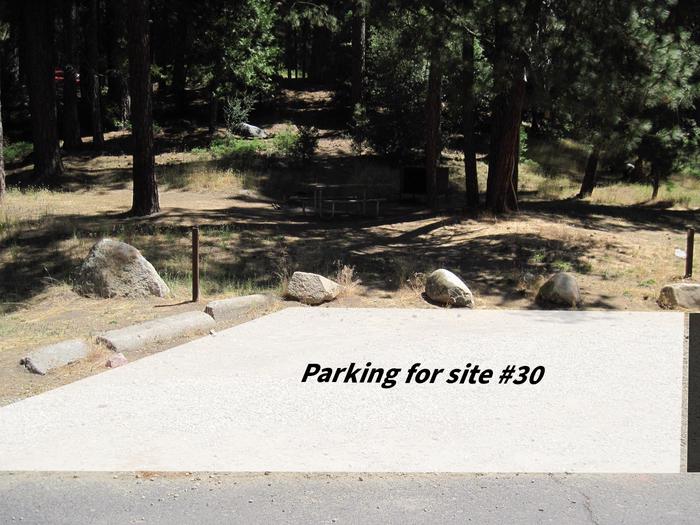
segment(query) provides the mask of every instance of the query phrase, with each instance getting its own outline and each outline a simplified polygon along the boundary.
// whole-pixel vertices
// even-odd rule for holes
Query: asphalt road
[[[459,523],[654,524],[699,523],[700,517],[700,474],[633,475],[497,474],[478,475],[438,474],[264,474],[42,473],[0,473],[0,523],[57,524],[198,523],[362,523]]]

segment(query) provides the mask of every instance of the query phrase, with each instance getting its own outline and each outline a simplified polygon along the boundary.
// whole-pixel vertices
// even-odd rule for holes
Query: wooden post
[[[685,278],[691,278],[693,270],[694,243],[694,237],[695,231],[692,227],[687,230],[686,262],[685,269]]]
[[[198,226],[193,226],[192,229],[192,301],[197,302],[199,298],[199,231]]]

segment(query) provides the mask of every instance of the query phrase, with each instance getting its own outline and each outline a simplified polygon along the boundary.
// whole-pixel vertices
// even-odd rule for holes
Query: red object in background
[[[56,67],[54,71],[54,79],[56,83],[60,83],[62,84],[65,78],[64,75],[64,70],[61,68]],[[80,77],[79,73],[76,73],[76,84],[80,84]]]

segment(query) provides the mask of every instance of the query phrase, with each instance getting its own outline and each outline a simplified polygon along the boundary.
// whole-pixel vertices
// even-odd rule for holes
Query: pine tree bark
[[[78,68],[76,58],[76,47],[75,43],[77,30],[76,24],[77,18],[77,5],[75,0],[64,0],[62,5],[63,11],[64,52],[65,60],[63,68],[64,73],[63,90],[63,133],[64,141],[63,145],[65,149],[76,149],[82,145],[78,107],[77,74]]]
[[[108,87],[107,97],[118,109],[118,119],[124,126],[130,119],[130,103],[128,83],[128,70],[127,35],[126,20],[127,16],[126,5],[126,0],[110,0],[107,4],[110,27],[110,43],[108,53],[109,64]]]
[[[519,179],[520,146],[521,140],[519,132],[514,147],[514,157],[513,172],[511,178],[511,184],[510,191],[507,198],[507,207],[511,210],[518,211],[519,209],[518,199]]]
[[[487,186],[487,208],[494,213],[500,213],[517,210],[517,197],[513,178],[517,161],[517,148],[522,117],[522,111],[525,95],[525,80],[521,69],[520,73],[514,71],[508,92],[497,95],[494,99],[492,109],[492,125]]]
[[[98,41],[98,0],[88,0],[88,17],[86,31],[86,53],[87,61],[86,96],[90,109],[93,146],[95,149],[104,147],[104,140],[102,124],[100,85],[98,73],[98,60],[99,56]]]
[[[4,200],[6,192],[5,170],[4,163],[4,137],[2,121],[2,92],[1,88],[2,86],[2,82],[0,82],[0,204]],[[2,64],[0,61],[0,71]]]
[[[591,196],[597,184],[597,171],[600,155],[600,149],[599,145],[595,144],[590,153],[586,165],[584,176],[580,190],[577,196],[578,199],[589,197]]]
[[[187,74],[188,34],[188,29],[190,25],[190,11],[191,3],[187,0],[178,2],[177,9],[175,51],[173,70],[173,82],[172,86],[175,104],[175,110],[179,116],[184,112],[186,104],[185,93]]]
[[[652,186],[653,190],[651,199],[656,200],[658,196],[660,184],[660,171],[656,165],[652,162],[651,170],[652,182]]]
[[[639,183],[643,181],[644,177],[643,162],[642,158],[638,156],[634,164],[634,167],[630,174],[630,181],[635,183]]]
[[[438,199],[437,176],[437,169],[441,150],[440,135],[441,113],[441,86],[442,80],[441,43],[436,38],[431,45],[427,95],[426,100],[426,130],[425,153],[425,163],[427,194],[429,207],[436,208]]]
[[[292,78],[292,58],[293,52],[292,47],[293,43],[293,39],[292,35],[293,31],[291,24],[288,24],[287,29],[285,36],[285,60],[287,72],[287,78],[290,79]]]
[[[528,64],[527,51],[532,46],[537,34],[537,23],[542,5],[542,0],[526,0],[524,12],[520,13],[514,6],[506,3],[496,3],[494,49],[495,58],[494,65],[494,96],[491,113],[492,123],[486,200],[488,209],[494,213],[501,213],[518,209],[517,184],[520,131],[526,94],[526,72]]]
[[[152,215],[160,210],[158,190],[154,165],[152,110],[152,89],[150,73],[150,64],[151,58],[149,28],[149,0],[128,0],[129,16],[128,20],[129,30],[128,48],[129,52],[129,81],[132,105],[131,123],[132,127],[133,166],[132,170],[133,184],[133,201],[131,213],[136,216]]]
[[[463,76],[463,84],[462,88],[463,98],[463,114],[462,118],[463,138],[464,169],[465,173],[466,204],[467,208],[476,209],[479,205],[479,197],[476,150],[474,139],[474,112],[475,108],[474,97],[474,37],[470,34],[465,34],[462,44]]]
[[[352,24],[352,67],[351,90],[351,101],[353,108],[358,104],[362,104],[366,54],[366,49],[365,45],[366,39],[366,11],[362,0],[355,0],[353,11]]]
[[[54,46],[53,37],[53,15],[51,3],[40,0],[26,0],[22,5],[24,46],[24,53],[28,86],[33,139],[34,176],[37,182],[51,184],[64,173],[60,155],[57,126],[56,102],[53,55]]]
[[[219,103],[219,96],[218,91],[220,79],[222,73],[221,68],[221,50],[217,50],[213,69],[212,78],[209,83],[208,90],[208,94],[209,100],[208,104],[209,108],[209,133],[215,133],[218,127]]]

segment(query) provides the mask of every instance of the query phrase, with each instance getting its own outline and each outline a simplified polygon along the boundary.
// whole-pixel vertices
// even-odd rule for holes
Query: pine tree
[[[132,172],[133,182],[133,200],[131,213],[136,216],[146,216],[158,212],[160,208],[158,190],[154,165],[151,80],[150,67],[149,0],[129,0],[129,17],[128,21],[129,33],[129,80],[132,105],[131,109],[133,164]]]
[[[64,62],[63,69],[64,73],[63,88],[63,133],[64,141],[63,145],[65,149],[76,149],[82,144],[78,111],[78,92],[77,73],[78,69],[76,57],[77,5],[75,0],[63,0],[62,10],[64,53]]]
[[[63,173],[63,166],[61,161],[57,129],[56,98],[54,76],[53,50],[54,46],[53,8],[51,4],[42,0],[26,0],[22,5],[25,70],[27,75],[33,140],[34,174],[37,183],[54,184]]]
[[[120,127],[128,123],[130,116],[130,102],[128,82],[127,23],[127,11],[126,0],[109,0],[107,4],[107,17],[109,24],[109,32],[108,60],[109,66],[107,78],[107,97],[116,109],[116,119]]]
[[[90,112],[93,143],[93,147],[97,149],[104,147],[104,138],[102,124],[101,95],[100,83],[98,73],[99,50],[98,45],[98,0],[88,0],[88,6],[86,30],[86,46],[87,68],[86,97],[88,101]]]

